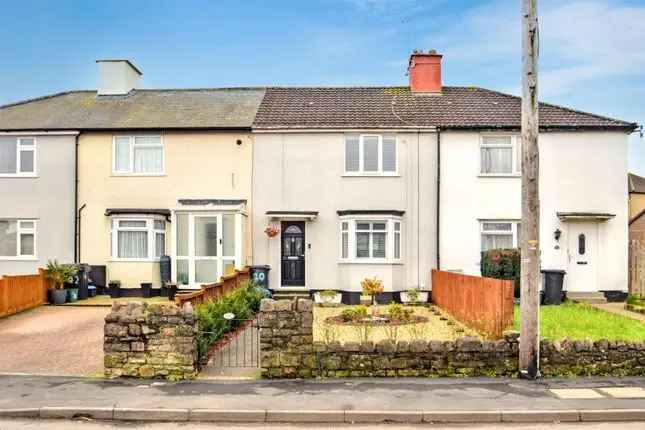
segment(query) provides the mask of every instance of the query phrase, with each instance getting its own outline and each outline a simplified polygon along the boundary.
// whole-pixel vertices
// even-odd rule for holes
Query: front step
[[[585,293],[567,292],[567,298],[574,301],[592,304],[600,304],[607,303],[607,300],[603,292],[591,292]]]
[[[309,290],[305,289],[293,289],[289,290],[274,290],[273,295],[274,300],[291,300],[297,298],[309,298],[310,294]]]

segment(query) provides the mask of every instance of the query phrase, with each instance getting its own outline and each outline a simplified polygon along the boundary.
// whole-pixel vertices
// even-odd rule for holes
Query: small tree
[[[372,302],[373,307],[372,312],[374,316],[378,315],[378,309],[376,301],[376,295],[381,294],[384,290],[383,284],[381,280],[376,277],[372,278],[365,278],[361,283],[363,294],[371,296]]]
[[[52,261],[48,261],[46,270],[45,277],[52,282],[53,289],[63,289],[66,282],[71,282],[74,276],[78,270],[74,265],[66,264],[59,264],[56,260]]]

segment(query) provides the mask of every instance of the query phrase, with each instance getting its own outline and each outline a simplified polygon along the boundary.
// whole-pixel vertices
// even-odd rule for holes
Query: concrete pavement
[[[99,419],[177,421],[194,420],[268,422],[278,421],[357,422],[399,421],[408,422],[465,422],[478,423],[512,421],[520,422],[645,420],[645,400],[641,398],[615,398],[608,394],[590,398],[566,398],[553,394],[550,389],[575,389],[586,388],[600,394],[602,389],[629,385],[638,391],[645,387],[645,378],[589,378],[533,382],[507,379],[472,378],[468,379],[387,379],[300,381],[247,381],[243,382],[201,381],[179,383],[80,379],[58,377],[0,376],[0,410],[41,418],[85,416]]]

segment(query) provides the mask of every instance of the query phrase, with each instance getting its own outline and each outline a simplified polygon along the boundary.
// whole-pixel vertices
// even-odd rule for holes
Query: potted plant
[[[323,291],[318,291],[314,293],[314,297],[315,303],[320,304],[323,306],[328,306],[337,305],[341,303],[342,297],[342,293],[332,290],[325,290]]]
[[[407,291],[403,291],[400,293],[401,301],[404,303],[426,303],[428,299],[428,291],[421,291],[416,288],[414,288]]]
[[[166,283],[167,292],[167,296],[170,301],[174,301],[176,293],[177,293],[177,284],[173,283]]]
[[[378,314],[378,308],[376,300],[376,295],[383,293],[384,289],[382,281],[376,277],[372,278],[365,278],[361,283],[362,290],[364,295],[369,295],[372,299],[372,314],[375,318]]]
[[[55,260],[53,261],[48,261],[45,276],[52,284],[52,290],[51,295],[52,303],[56,305],[61,305],[66,302],[67,292],[65,289],[65,284],[72,281],[73,277],[76,273],[77,269],[75,266],[67,264],[60,264]]]
[[[143,282],[145,283],[141,283],[142,297],[146,298],[150,298],[152,294],[152,283],[148,282]]]
[[[119,298],[120,296],[120,292],[121,282],[118,280],[113,280],[108,283],[108,288],[110,297],[113,298]]]

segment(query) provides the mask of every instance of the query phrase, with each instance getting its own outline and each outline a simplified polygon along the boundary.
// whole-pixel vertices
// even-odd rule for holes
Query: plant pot
[[[146,298],[150,298],[152,294],[152,283],[151,283],[145,282],[147,283],[141,283],[140,286],[141,284],[142,297]]]
[[[108,285],[108,291],[111,298],[119,298],[120,296],[120,289],[121,285],[120,282],[114,281],[115,282],[110,282]]]
[[[167,292],[167,296],[170,301],[174,301],[177,290],[178,289],[176,284],[168,283],[167,285],[166,283]]]
[[[67,294],[67,290],[63,289],[53,289],[49,290],[51,301],[49,302],[55,305],[62,305],[66,302]]]
[[[404,303],[427,303],[428,299],[428,292],[426,291],[419,291],[418,293],[415,301],[412,300],[409,293],[401,290],[400,294],[401,302]]]
[[[319,304],[323,306],[332,306],[341,304],[342,297],[342,293],[337,293],[333,296],[324,295],[319,292],[315,292],[314,297],[315,303]]]
[[[66,289],[66,297],[68,302],[71,303],[76,302],[78,299],[78,288],[70,288]]]

